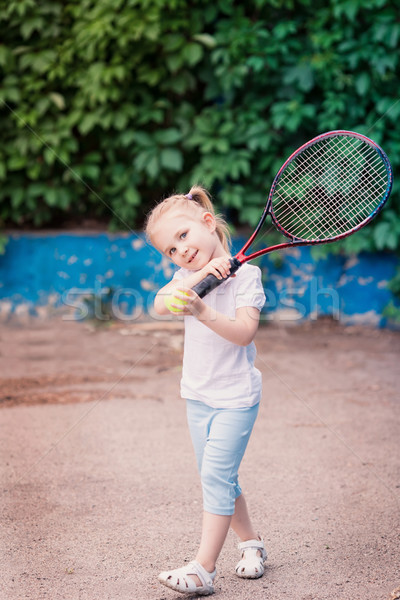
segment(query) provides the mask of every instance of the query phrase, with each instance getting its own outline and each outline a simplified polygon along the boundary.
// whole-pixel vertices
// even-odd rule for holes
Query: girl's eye
[[[171,248],[169,252],[170,255],[173,255],[176,250],[175,248]]]
[[[183,232],[180,236],[181,239],[184,239],[186,237],[187,233],[188,232]]]

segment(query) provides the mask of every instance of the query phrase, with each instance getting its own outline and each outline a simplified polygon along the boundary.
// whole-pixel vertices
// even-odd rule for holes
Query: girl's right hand
[[[205,278],[208,274],[212,274],[219,279],[225,279],[229,276],[231,268],[231,264],[228,256],[224,257],[220,257],[212,259],[202,270],[202,274],[203,274]]]

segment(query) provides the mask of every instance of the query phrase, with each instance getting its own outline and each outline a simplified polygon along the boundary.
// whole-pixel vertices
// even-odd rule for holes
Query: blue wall
[[[105,318],[109,310],[117,318],[131,321],[151,312],[153,295],[173,275],[173,266],[155,250],[146,244],[143,234],[74,233],[56,234],[26,234],[10,233],[5,255],[0,256],[0,313],[5,316],[15,313],[46,314],[50,311],[62,309],[75,318],[82,318],[95,312],[98,318]],[[395,273],[398,258],[389,254],[366,254],[350,258],[333,256],[317,261],[312,260],[310,247],[282,251],[283,265],[279,268],[274,265],[272,255],[265,257],[258,263],[263,271],[267,299],[262,318],[294,322],[305,318],[314,319],[322,315],[330,315],[345,323],[357,323],[382,326],[386,324],[381,312],[393,297],[385,286]],[[234,245],[241,247],[239,238]]]

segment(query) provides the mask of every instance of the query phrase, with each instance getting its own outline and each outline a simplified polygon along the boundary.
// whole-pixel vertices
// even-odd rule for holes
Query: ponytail
[[[202,186],[194,185],[185,197],[190,198],[207,212],[211,213],[215,219],[216,223],[216,232],[223,246],[225,251],[230,252],[231,237],[228,225],[223,217],[215,212],[215,209],[208,192]]]

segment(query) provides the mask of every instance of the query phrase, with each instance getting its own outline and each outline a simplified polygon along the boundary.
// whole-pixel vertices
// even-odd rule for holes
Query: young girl
[[[238,471],[257,415],[261,392],[261,374],[254,366],[256,352],[253,340],[259,324],[259,314],[265,300],[259,269],[246,263],[230,278],[202,299],[191,289],[210,272],[220,279],[225,279],[230,273],[229,235],[226,223],[216,214],[206,191],[198,186],[193,186],[189,193],[171,196],[158,204],[148,216],[146,230],[148,238],[157,249],[179,267],[172,280],[158,292],[154,304],[157,314],[166,314],[170,312],[165,303],[167,296],[169,306],[183,314],[185,323],[185,337],[181,394],[186,401],[188,423],[202,483],[204,512],[201,541],[195,560],[181,568],[162,572],[158,578],[161,583],[179,592],[206,595],[213,593],[216,563],[230,526],[240,538],[241,559],[236,566],[236,574],[243,578],[257,578],[263,575],[266,556],[263,542],[250,521],[245,500],[238,482]]]

